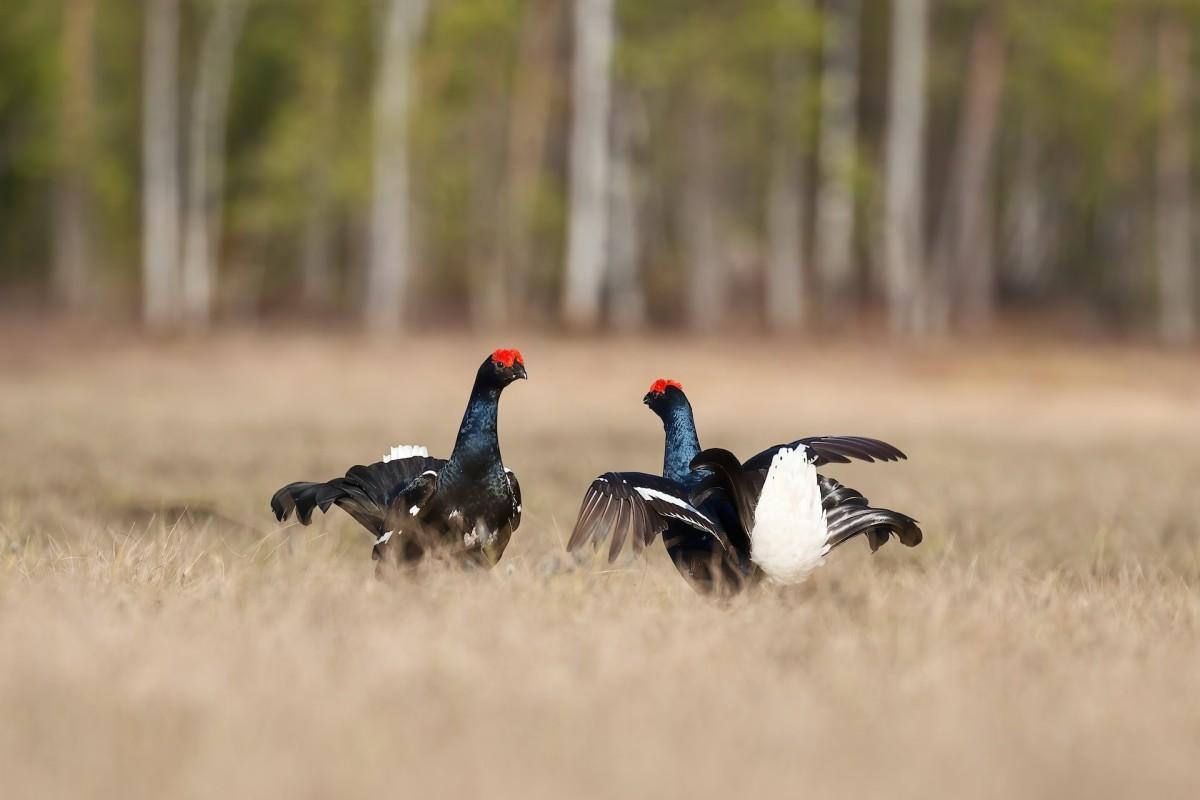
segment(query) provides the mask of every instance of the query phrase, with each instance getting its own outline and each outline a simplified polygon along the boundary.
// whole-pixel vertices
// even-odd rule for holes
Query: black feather
[[[803,446],[815,456],[814,465],[819,466],[831,463],[849,463],[853,458],[871,463],[877,460],[888,462],[907,459],[903,452],[889,443],[867,437],[847,436],[817,436],[799,439],[790,443],[775,445],[757,454],[746,461],[743,466],[746,470],[768,470],[776,453],[785,448],[793,449],[798,446]]]
[[[285,521],[293,510],[301,524],[311,524],[313,511],[318,507],[324,513],[333,505],[338,505],[376,537],[383,535],[390,503],[426,471],[439,471],[446,462],[442,459],[417,456],[408,458],[351,467],[344,476],[323,483],[297,482],[283,487],[275,493],[271,500],[271,507],[278,521]]]
[[[818,476],[829,534],[828,541],[833,548],[860,534],[867,536],[872,551],[878,550],[892,535],[911,548],[921,543],[923,534],[917,522],[906,515],[891,510],[870,507],[867,498],[857,491],[825,476]]]
[[[712,448],[703,451],[694,458],[690,465],[693,470],[709,470],[712,474],[712,485],[703,484],[702,498],[693,493],[692,501],[698,504],[710,494],[713,487],[722,489],[733,500],[743,531],[753,530],[757,502],[762,490],[763,479],[757,471],[747,472],[733,453],[721,448]]]
[[[660,476],[634,472],[609,472],[596,478],[585,493],[575,525],[567,544],[568,551],[573,551],[590,541],[597,550],[603,542],[611,537],[609,560],[615,561],[627,540],[632,536],[635,550],[639,551],[668,526],[668,520],[677,520],[702,533],[715,537],[723,549],[728,547],[728,539],[719,522],[709,517],[689,502],[686,492],[675,482]]]

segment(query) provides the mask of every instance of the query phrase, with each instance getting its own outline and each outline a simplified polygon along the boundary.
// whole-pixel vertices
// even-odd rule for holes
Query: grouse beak
[[[648,392],[643,398],[643,404],[649,405],[652,401],[656,395],[652,392]]]
[[[528,379],[528,375],[525,367],[523,363],[517,363],[516,379]]]

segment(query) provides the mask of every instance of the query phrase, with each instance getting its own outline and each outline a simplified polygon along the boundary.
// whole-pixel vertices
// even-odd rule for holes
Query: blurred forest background
[[[1002,317],[1068,319],[1096,330],[1184,345],[1197,335],[1195,161],[1200,135],[1194,85],[1200,0],[302,0],[4,0],[0,45],[0,306],[131,320],[167,330],[297,314],[358,321],[377,331],[423,326],[529,325],[578,329],[719,328],[840,331],[876,325],[904,338],[986,329]]]

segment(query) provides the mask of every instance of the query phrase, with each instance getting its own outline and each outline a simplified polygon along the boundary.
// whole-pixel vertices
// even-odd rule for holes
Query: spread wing
[[[894,536],[909,548],[922,542],[923,535],[918,523],[907,515],[888,509],[870,507],[868,499],[859,492],[832,479],[818,474],[816,478],[820,492],[827,530],[827,546],[831,549],[860,534],[867,536],[873,552]],[[754,530],[756,511],[770,464],[761,470],[742,466],[732,452],[717,447],[700,452],[691,463],[692,470],[703,470],[708,473],[693,492],[693,502],[701,503],[714,492],[724,492],[734,503],[745,531]]]
[[[879,461],[887,462],[904,460],[908,457],[896,447],[886,442],[872,438],[852,436],[815,436],[803,438],[786,444],[778,444],[768,448],[747,460],[743,465],[743,469],[765,471],[770,468],[772,460],[776,453],[785,448],[793,449],[802,445],[814,456],[813,463],[817,467],[832,463],[849,463],[854,459],[870,462]]]
[[[294,511],[302,524],[309,525],[315,508],[325,512],[333,505],[339,506],[378,538],[389,530],[388,521],[393,502],[408,495],[410,486],[421,491],[412,493],[414,499],[429,487],[429,478],[436,475],[447,462],[443,459],[416,456],[351,467],[344,476],[323,483],[297,482],[282,487],[271,498],[271,507],[277,519],[282,522]]]
[[[609,472],[597,478],[589,487],[584,497],[578,519],[567,546],[568,551],[573,551],[589,541],[597,548],[610,536],[609,562],[615,561],[627,539],[632,538],[634,548],[639,554],[673,519],[717,538],[726,549],[730,544],[719,523],[692,505],[685,490],[676,482],[656,475],[636,472]]]

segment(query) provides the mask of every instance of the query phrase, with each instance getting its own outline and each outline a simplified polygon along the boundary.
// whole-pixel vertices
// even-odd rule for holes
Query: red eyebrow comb
[[[505,367],[512,367],[514,363],[524,364],[523,357],[519,350],[513,349],[497,349],[491,356],[492,360]]]
[[[664,393],[667,387],[673,387],[683,391],[682,384],[676,380],[659,378],[650,386],[650,393],[656,394],[660,394]]]

